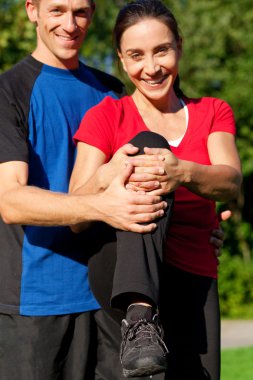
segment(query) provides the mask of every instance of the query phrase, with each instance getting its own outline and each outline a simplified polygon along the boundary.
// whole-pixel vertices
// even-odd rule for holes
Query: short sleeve
[[[0,89],[0,162],[15,161],[21,161],[28,162],[29,154],[28,152],[27,135],[23,120],[24,116],[22,111],[15,102],[4,90],[5,89]]]
[[[106,156],[108,161],[112,156],[113,152],[113,148],[115,137],[115,107],[113,107],[113,99],[108,97],[99,104],[95,106],[88,110],[84,116],[78,129],[74,136],[74,140],[76,143],[80,141],[95,147],[102,151]]]
[[[214,113],[215,111],[213,123],[211,130],[211,134],[213,132],[225,132],[230,133],[234,135],[236,134],[236,126],[234,114],[232,108],[224,101],[218,99],[214,99]]]

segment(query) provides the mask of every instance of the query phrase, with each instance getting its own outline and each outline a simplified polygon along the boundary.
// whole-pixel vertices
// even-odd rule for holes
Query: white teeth
[[[58,35],[58,37],[66,41],[70,41],[74,40],[74,38],[70,38],[72,37]]]
[[[150,85],[154,85],[161,84],[163,81],[163,77],[162,79],[154,81],[151,81],[145,80],[146,83]]]

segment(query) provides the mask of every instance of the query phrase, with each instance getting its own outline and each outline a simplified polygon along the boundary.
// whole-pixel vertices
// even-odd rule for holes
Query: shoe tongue
[[[141,305],[132,305],[128,307],[126,318],[128,322],[136,322],[141,319],[146,319],[147,321],[151,321],[154,314],[154,311],[152,307],[145,306]]]

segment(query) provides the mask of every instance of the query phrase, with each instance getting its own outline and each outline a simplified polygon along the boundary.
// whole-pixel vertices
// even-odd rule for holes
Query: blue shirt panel
[[[68,186],[75,156],[75,146],[72,138],[78,127],[82,118],[87,110],[101,101],[104,97],[109,95],[115,97],[114,93],[104,88],[96,79],[93,74],[82,64],[78,70],[70,71],[59,69],[44,65],[40,74],[35,82],[31,98],[29,118],[29,184],[54,191],[68,192]],[[46,227],[26,226],[22,253],[23,263],[21,290],[20,313],[24,315],[53,315],[66,314],[91,310],[99,307],[89,287],[87,273],[87,258],[88,252],[85,251],[85,242],[78,236],[72,233],[68,227]]]

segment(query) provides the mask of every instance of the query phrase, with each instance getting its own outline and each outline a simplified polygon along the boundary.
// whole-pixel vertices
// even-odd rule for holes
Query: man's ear
[[[92,8],[93,12],[94,12],[96,8],[96,4],[93,0],[92,4]]]
[[[120,60],[123,68],[125,72],[127,72],[125,64],[124,59],[121,52],[118,50],[117,49],[117,53]]]
[[[32,0],[26,0],[26,5],[25,3],[26,8],[26,11],[29,19],[32,23],[36,23],[37,22],[38,14],[38,9],[36,5],[34,4]]]
[[[93,18],[96,8],[96,3],[93,1],[90,2],[91,6],[91,18]]]

